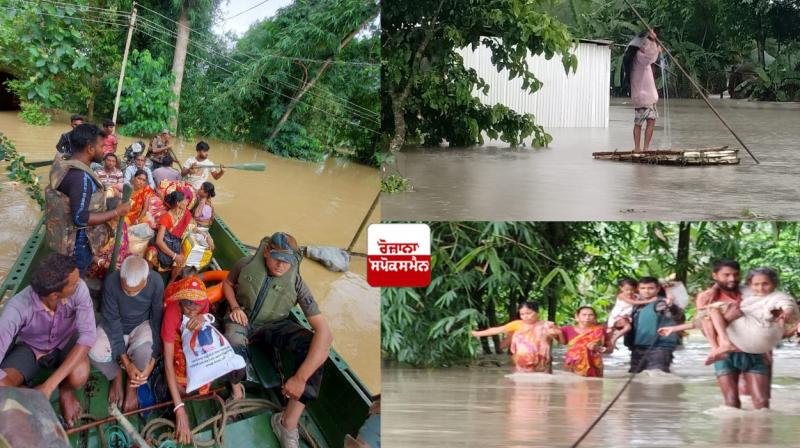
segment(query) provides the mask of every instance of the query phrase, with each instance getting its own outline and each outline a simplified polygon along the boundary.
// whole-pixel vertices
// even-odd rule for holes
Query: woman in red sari
[[[205,285],[190,267],[183,271],[184,277],[167,285],[164,292],[164,312],[162,320],[161,334],[163,347],[164,366],[168,388],[173,401],[176,420],[175,438],[178,443],[187,444],[191,443],[191,428],[182,398],[186,395],[187,377],[186,357],[183,351],[181,328],[184,316],[188,317],[187,328],[193,331],[201,328],[205,321],[204,315],[209,313],[209,302]],[[244,398],[244,387],[241,382],[246,375],[244,368],[227,374],[225,379],[231,383],[233,400]],[[199,395],[209,394],[211,384],[205,384],[198,389]]]
[[[603,377],[603,366],[602,353],[607,352],[607,345],[606,334],[603,326],[597,323],[595,310],[588,306],[583,306],[578,309],[575,316],[577,324],[573,326],[567,326],[561,327],[561,334],[558,341],[568,346],[564,359],[564,369],[585,377]]]
[[[164,291],[165,303],[161,332],[163,347],[164,365],[168,387],[175,406],[176,424],[176,437],[179,443],[190,443],[191,431],[186,411],[183,407],[182,398],[186,393],[187,376],[186,371],[186,360],[182,348],[181,331],[180,327],[184,315],[195,321],[193,325],[197,328],[203,323],[202,316],[209,311],[209,303],[204,283],[197,276],[190,276],[170,283]],[[199,395],[208,394],[211,385],[204,385],[199,390]]]
[[[172,271],[171,279],[174,279],[185,262],[185,258],[182,252],[181,243],[187,232],[189,225],[192,221],[192,214],[187,210],[188,200],[181,191],[173,191],[164,197],[164,202],[169,210],[159,218],[157,232],[154,238],[154,245],[149,247],[146,257],[159,272]]]

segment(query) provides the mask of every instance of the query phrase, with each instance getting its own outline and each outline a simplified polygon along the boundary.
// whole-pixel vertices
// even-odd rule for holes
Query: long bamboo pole
[[[347,249],[348,252],[352,251],[360,236],[369,219],[374,211],[380,199],[381,193],[379,189],[376,196],[367,212],[359,226],[349,245]]]
[[[129,27],[127,37],[119,79],[117,89],[114,106],[112,120],[115,124],[116,122],[124,76],[133,32],[136,18],[136,2],[133,2],[132,6],[132,10],[129,23]]]
[[[747,152],[755,162],[758,165],[760,162],[741,139],[710,102],[700,87],[696,82],[683,67],[674,57],[671,53],[656,36],[655,40],[695,88],[704,101],[716,116]],[[642,22],[649,32],[655,34],[650,26],[639,13],[629,0],[624,0],[628,5],[641,22]]]
[[[112,405],[110,409],[110,413],[117,421],[122,427],[125,431],[133,440],[136,445],[140,448],[151,448],[151,446],[146,442],[142,436],[124,415],[120,411],[116,405]]]

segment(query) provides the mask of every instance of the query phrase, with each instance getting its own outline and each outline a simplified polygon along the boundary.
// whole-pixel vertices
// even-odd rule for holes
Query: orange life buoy
[[[223,296],[223,291],[222,289],[224,280],[227,278],[229,271],[225,270],[219,270],[215,271],[207,271],[200,274],[200,277],[203,282],[207,284],[210,282],[219,282],[211,287],[207,287],[207,295],[210,303],[217,303]]]

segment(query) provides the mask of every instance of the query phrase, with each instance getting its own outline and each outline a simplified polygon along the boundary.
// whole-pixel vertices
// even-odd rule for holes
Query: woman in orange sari
[[[597,323],[595,310],[588,306],[583,306],[578,309],[575,316],[577,324],[573,326],[562,326],[559,342],[568,346],[564,359],[564,369],[585,377],[603,377],[603,366],[602,353],[607,352],[607,343],[606,334],[603,326]]]
[[[147,173],[143,170],[137,170],[131,179],[131,183],[133,190],[131,197],[131,208],[126,218],[127,225],[133,225],[146,222],[155,229],[158,218],[164,213],[162,201],[148,183]]]
[[[511,339],[510,348],[515,366],[515,372],[535,372],[552,373],[551,340],[561,336],[559,328],[552,322],[539,320],[538,309],[538,304],[534,302],[524,302],[518,307],[519,319],[505,325],[471,332],[472,336],[480,338],[500,334],[509,334]]]

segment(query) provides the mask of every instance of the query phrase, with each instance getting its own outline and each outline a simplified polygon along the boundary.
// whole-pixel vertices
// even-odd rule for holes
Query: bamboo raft
[[[638,152],[626,151],[594,152],[592,156],[596,159],[636,163],[670,165],[688,166],[711,165],[734,165],[739,164],[738,149],[731,149],[727,146],[693,149],[680,149],[654,150]]]

